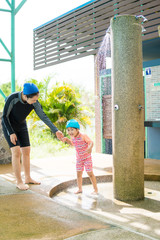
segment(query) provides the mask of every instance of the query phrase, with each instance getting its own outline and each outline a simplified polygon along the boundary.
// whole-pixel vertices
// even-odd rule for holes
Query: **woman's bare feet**
[[[16,185],[16,187],[20,190],[28,190],[29,188],[30,187],[26,184],[24,184],[23,182]]]
[[[31,184],[40,185],[41,183],[32,179],[33,178],[30,178],[25,180],[25,184]]]

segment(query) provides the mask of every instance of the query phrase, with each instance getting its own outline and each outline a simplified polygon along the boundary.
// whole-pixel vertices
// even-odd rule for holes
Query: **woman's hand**
[[[62,132],[58,130],[56,133],[57,138],[62,141],[62,140],[64,136]]]
[[[11,142],[15,145],[16,145],[17,137],[15,133],[13,134],[11,134],[10,137]]]

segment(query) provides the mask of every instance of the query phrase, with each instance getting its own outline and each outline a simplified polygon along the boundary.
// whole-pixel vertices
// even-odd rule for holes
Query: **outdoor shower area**
[[[4,211],[1,221],[5,228],[1,235],[6,236],[5,225],[10,227],[9,237],[31,238],[78,239],[159,239],[160,235],[159,223],[160,219],[159,205],[160,199],[160,152],[159,148],[160,132],[160,41],[159,35],[160,15],[160,7],[159,0],[92,0],[38,27],[33,30],[33,59],[35,71],[68,61],[73,70],[72,60],[92,55],[94,59],[95,113],[95,138],[96,152],[92,152],[92,159],[83,153],[82,146],[87,145],[84,141],[79,148],[79,154],[80,158],[76,159],[74,155],[65,149],[59,157],[57,140],[54,154],[49,155],[48,138],[41,143],[47,145],[41,158],[36,153],[31,165],[31,173],[38,177],[42,184],[31,184],[36,182],[24,172],[23,178],[30,186],[31,191],[21,191],[10,184],[15,181],[10,164],[1,170],[1,201]],[[82,174],[82,169],[74,168],[82,160],[86,164],[93,162],[93,170],[86,167],[83,176],[80,181],[77,176]],[[33,217],[33,221],[38,224],[31,228],[32,222],[28,222],[23,232],[23,222],[27,223],[28,215]],[[19,224],[20,228],[12,228],[16,219],[17,221],[22,214]],[[15,216],[14,220],[6,217],[6,208],[8,213]],[[74,135],[77,142],[81,139],[78,135]],[[45,106],[51,107],[46,99]],[[95,191],[91,190],[91,182]],[[64,70],[62,64],[59,69]],[[52,99],[57,96],[53,94]],[[4,139],[0,139],[3,144]],[[51,147],[55,146],[51,142]],[[10,156],[6,156],[9,161]]]
[[[160,25],[160,6],[157,0],[130,0],[132,1],[124,0],[99,0],[92,0],[38,27],[34,29],[33,33],[34,43],[34,70],[36,70],[61,63],[90,55],[95,55],[95,113],[96,151],[109,154],[112,154],[112,81],[111,46],[109,41],[108,43],[102,43],[106,37],[106,32],[110,25],[110,21],[113,16],[115,18],[120,15],[129,15],[138,16],[143,15],[148,21],[144,22],[141,18],[142,30],[143,70],[144,84],[144,103],[141,110],[145,112],[146,130],[144,127],[144,143],[145,149],[144,153],[145,157],[154,157],[149,153],[153,151],[153,147],[148,143],[153,142],[154,134],[153,132],[152,134],[153,126],[149,128],[148,121],[157,121],[160,117],[158,107],[155,109],[156,113],[155,117],[149,115],[149,109],[153,108],[154,99],[151,107],[150,103],[150,99],[148,91],[148,87],[152,93],[152,91],[148,80],[153,74],[147,75],[147,70],[154,72],[154,80],[155,89],[158,89],[160,62],[160,50],[159,48],[160,42],[158,30]],[[99,50],[99,58],[97,56]],[[159,130],[157,127],[155,131]],[[100,45],[102,49],[100,50]]]

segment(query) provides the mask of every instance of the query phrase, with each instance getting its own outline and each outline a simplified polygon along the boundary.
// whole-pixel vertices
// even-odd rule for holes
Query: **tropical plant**
[[[40,91],[40,96],[39,100],[42,106],[45,113],[49,118],[55,125],[60,130],[66,135],[66,122],[71,119],[73,118],[79,121],[80,124],[84,127],[91,124],[91,119],[93,116],[93,109],[90,108],[92,107],[87,106],[87,102],[82,104],[82,96],[81,96],[79,88],[76,87],[70,84],[63,82],[63,84],[57,83],[53,86],[49,92],[47,92],[47,87],[50,79],[48,79],[44,81],[39,83],[40,84],[39,86],[35,79],[34,82],[33,79],[32,78],[32,82],[33,82],[37,85]],[[37,123],[38,119],[37,115],[33,112],[29,118],[30,120],[30,126],[32,126],[32,129],[36,127],[37,124],[42,127],[45,128],[45,127],[42,123],[38,122]],[[41,91],[41,86],[43,86],[42,89],[42,94]]]

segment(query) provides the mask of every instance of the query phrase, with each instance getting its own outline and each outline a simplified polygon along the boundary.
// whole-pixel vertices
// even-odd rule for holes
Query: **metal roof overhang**
[[[92,0],[50,21],[33,30],[33,35],[34,47],[33,51],[34,57],[34,70],[39,69],[86,56],[96,54],[105,35],[106,31],[110,24],[110,19],[114,16],[122,14],[143,15],[149,20],[144,25],[146,32],[144,32],[142,36],[143,42],[143,54],[144,60],[152,58],[160,58],[158,27],[160,24],[160,7],[159,0]]]

